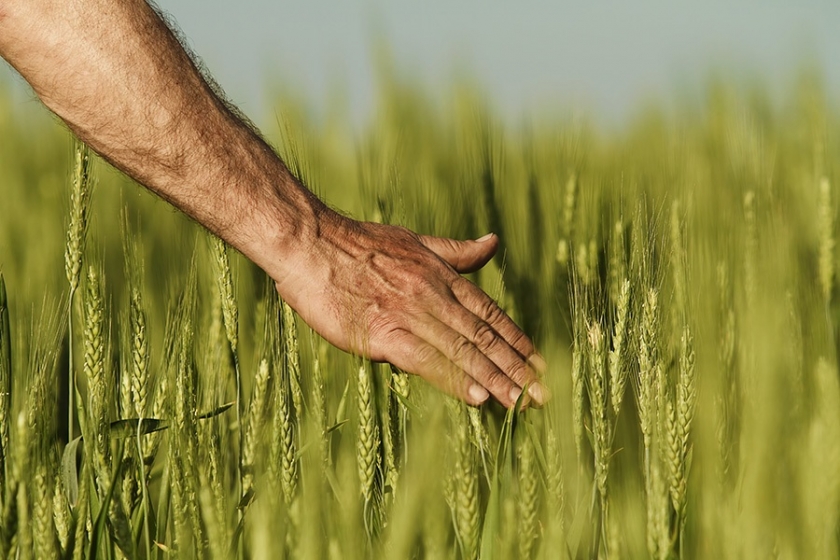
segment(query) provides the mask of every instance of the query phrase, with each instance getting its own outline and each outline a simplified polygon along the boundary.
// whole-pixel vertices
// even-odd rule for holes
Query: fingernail
[[[495,235],[492,233],[493,232],[489,233],[476,240],[478,242],[484,242],[489,240]]]
[[[522,393],[522,389],[520,387],[516,386],[510,390],[509,395],[510,400],[514,403],[518,400]]]
[[[545,373],[547,368],[547,364],[544,358],[537,352],[536,352],[527,359],[529,363],[538,373]]]
[[[543,385],[539,382],[535,382],[529,386],[528,391],[529,395],[534,399],[534,401],[540,405],[544,405],[551,397],[550,391]]]
[[[476,384],[471,386],[468,392],[470,396],[476,403],[481,404],[489,398],[489,393],[486,389],[481,386]]]

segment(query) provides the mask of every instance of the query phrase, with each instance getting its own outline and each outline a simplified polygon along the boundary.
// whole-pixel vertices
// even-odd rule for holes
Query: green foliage
[[[840,558],[840,399],[835,190],[840,180],[840,118],[815,77],[805,76],[782,105],[714,81],[702,104],[668,113],[648,110],[622,130],[604,134],[582,120],[544,119],[521,130],[501,124],[476,94],[459,90],[450,103],[436,104],[394,76],[383,80],[379,111],[359,139],[340,118],[321,123],[285,99],[276,144],[293,171],[330,202],[357,217],[405,226],[427,234],[474,239],[491,230],[501,237],[502,253],[472,279],[494,297],[532,336],[549,364],[544,381],[554,396],[545,408],[520,414],[490,404],[478,410],[455,403],[402,372],[355,359],[327,346],[301,324],[262,272],[196,226],[80,148],[38,108],[13,109],[0,89],[0,269],[0,557],[30,557],[60,552],[63,557],[364,558],[743,558],[747,557]],[[69,286],[80,296],[67,305]]]

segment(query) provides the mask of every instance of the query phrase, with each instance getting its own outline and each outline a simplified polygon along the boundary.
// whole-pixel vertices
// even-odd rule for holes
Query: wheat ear
[[[630,297],[630,281],[625,279],[621,286],[617,300],[616,311],[616,318],[612,338],[612,348],[609,352],[608,361],[609,361],[610,393],[612,407],[616,417],[618,416],[623,399],[627,377],[627,372],[623,361],[626,357],[625,339],[627,335]]]
[[[524,559],[531,558],[533,547],[537,537],[539,489],[534,444],[529,434],[524,430],[519,430],[517,441],[519,501],[519,558]]]
[[[257,446],[263,426],[268,392],[269,367],[267,359],[262,359],[259,366],[254,382],[254,386],[244,434],[244,440],[242,460],[243,482],[243,496],[247,495],[253,488],[254,478],[254,471],[257,453]]]
[[[68,302],[68,334],[69,340],[68,365],[68,441],[72,441],[74,437],[74,398],[76,393],[75,374],[73,354],[73,309],[74,297],[79,286],[81,273],[85,242],[88,228],[88,216],[92,186],[90,167],[90,153],[88,147],[80,141],[76,141],[75,148],[75,164],[71,184],[71,204],[65,252],[65,268],[66,276],[70,289],[70,296]]]
[[[380,467],[380,434],[377,419],[376,406],[372,371],[370,362],[363,360],[358,370],[357,387],[359,422],[359,435],[357,445],[357,464],[361,487],[361,491],[365,508],[369,509],[374,506],[375,494],[375,479],[377,471]]]
[[[455,522],[458,539],[461,549],[463,558],[471,560],[477,558],[478,552],[480,529],[478,485],[479,481],[475,449],[470,436],[470,426],[465,403],[453,403],[456,434],[456,459],[454,471],[454,488]]]
[[[105,372],[106,336],[105,316],[101,276],[92,265],[87,272],[84,306],[84,362],[83,369],[88,385],[88,440],[93,443],[94,455],[93,463],[99,491],[103,496],[110,485],[110,441],[109,430],[108,385]]]

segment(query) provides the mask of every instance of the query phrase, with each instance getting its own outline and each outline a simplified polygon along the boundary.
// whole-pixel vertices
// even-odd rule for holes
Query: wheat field
[[[585,118],[545,115],[525,123],[502,122],[480,92],[458,87],[443,103],[397,75],[382,79],[376,113],[359,133],[339,110],[320,119],[290,96],[277,102],[282,123],[266,132],[295,174],[330,203],[360,219],[397,224],[428,234],[474,239],[491,230],[501,238],[501,253],[471,279],[495,298],[535,341],[549,364],[544,378],[554,397],[544,408],[509,412],[494,404],[474,409],[445,396],[404,372],[341,353],[320,340],[277,295],[265,274],[196,225],[98,160],[39,106],[17,104],[0,88],[0,537],[0,558],[609,558],[840,558],[840,392],[836,237],[840,174],[840,112],[815,73],[804,72],[781,99],[772,99],[760,88],[711,79],[700,102],[648,107],[620,127],[606,131]]]

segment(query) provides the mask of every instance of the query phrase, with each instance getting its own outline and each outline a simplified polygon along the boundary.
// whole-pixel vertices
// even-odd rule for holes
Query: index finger
[[[458,301],[465,307],[489,325],[514,349],[539,372],[543,373],[546,368],[545,361],[537,351],[533,343],[528,337],[492,298],[474,284],[465,278],[459,277],[452,282],[451,289]]]

